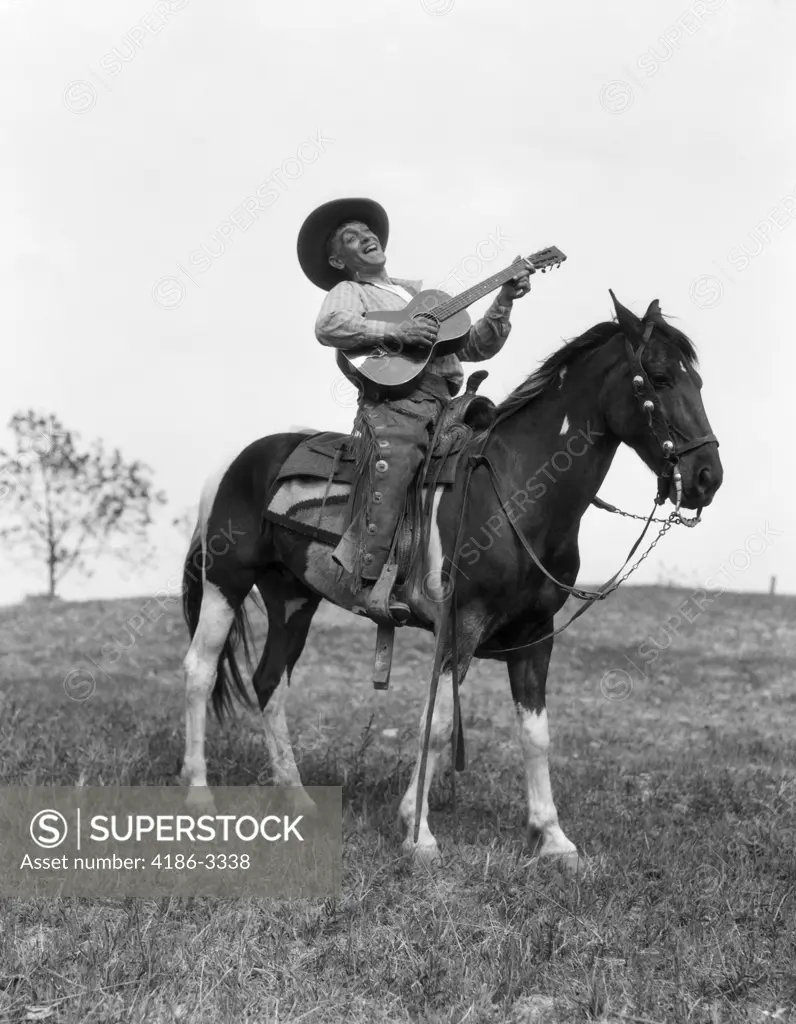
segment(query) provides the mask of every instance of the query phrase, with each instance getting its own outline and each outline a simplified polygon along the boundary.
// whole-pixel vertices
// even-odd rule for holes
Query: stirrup
[[[399,566],[395,563],[390,563],[383,568],[377,581],[366,597],[365,612],[380,625],[396,627],[404,625],[412,613],[407,603],[398,601],[391,597]]]

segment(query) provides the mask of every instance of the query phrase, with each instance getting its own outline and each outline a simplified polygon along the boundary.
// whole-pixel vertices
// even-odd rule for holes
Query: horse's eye
[[[667,376],[655,375],[650,378],[654,387],[659,388],[663,388],[670,387],[672,383],[671,379]]]

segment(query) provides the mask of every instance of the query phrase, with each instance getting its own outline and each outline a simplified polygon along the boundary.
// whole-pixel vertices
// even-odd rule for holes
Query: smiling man
[[[474,324],[458,353],[434,358],[410,395],[400,399],[377,401],[360,395],[354,428],[358,461],[369,484],[361,512],[333,553],[337,563],[351,575],[351,587],[363,609],[383,620],[386,614],[398,625],[408,615],[408,607],[391,599],[385,607],[374,585],[386,568],[394,536],[403,514],[408,487],[424,458],[436,418],[464,381],[461,361],[484,361],[501,350],[511,329],[509,319],[513,301],[531,290],[527,271],[503,285],[484,317]],[[407,320],[400,324],[365,319],[364,313],[379,309],[402,310],[422,288],[422,282],[388,276],[385,252],[390,228],[385,210],[370,199],[340,199],[322,205],[307,218],[298,236],[298,259],[306,275],[315,284],[328,292],[316,322],[316,336],[321,344],[353,354],[383,345],[388,349],[428,348],[434,343],[438,329],[432,322]]]

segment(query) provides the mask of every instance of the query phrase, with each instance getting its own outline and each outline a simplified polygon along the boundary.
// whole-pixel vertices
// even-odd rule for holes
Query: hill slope
[[[315,621],[289,695],[288,715],[304,783],[344,786],[344,887],[339,901],[4,901],[5,928],[0,928],[0,1019],[22,1020],[26,1006],[51,1006],[58,1021],[401,1021],[470,1022],[610,1020],[709,1022],[778,1019],[796,1004],[796,833],[796,599],[726,593],[696,609],[692,591],[627,587],[586,614],[556,642],[547,690],[552,735],[551,774],[562,827],[588,856],[591,866],[578,882],[529,860],[523,846],[524,782],[505,667],[475,662],[462,693],[468,768],[458,779],[458,821],[451,812],[447,773],[432,789],[430,821],[447,861],[441,874],[409,873],[400,860],[394,813],[408,779],[431,661],[431,637],[399,629],[390,691],[374,692],[369,681],[376,627],[326,605]],[[0,780],[3,784],[172,785],[182,754],[182,663],[188,636],[175,599],[162,611],[144,599],[79,603],[29,602],[0,611]],[[210,721],[207,752],[210,784],[269,784],[270,769],[256,714],[242,713],[222,727]]]

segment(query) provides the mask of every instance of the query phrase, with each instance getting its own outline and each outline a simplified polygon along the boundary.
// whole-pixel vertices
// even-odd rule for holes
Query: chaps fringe
[[[366,535],[363,528],[366,508],[376,487],[375,474],[375,464],[378,448],[375,435],[364,414],[364,410],[360,406],[355,419],[352,431],[351,453],[354,459],[356,472],[356,484],[352,486],[347,513],[347,522],[355,528],[357,536],[353,560],[352,592],[356,594],[363,588],[362,573],[364,568],[365,540]]]

